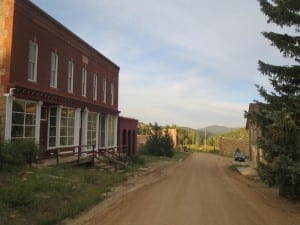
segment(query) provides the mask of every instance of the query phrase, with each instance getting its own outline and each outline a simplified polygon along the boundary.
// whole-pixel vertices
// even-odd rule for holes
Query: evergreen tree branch
[[[268,76],[270,80],[277,80],[277,82],[282,82],[285,84],[290,85],[292,89],[293,88],[298,91],[298,95],[299,94],[300,88],[300,67],[299,65],[287,66],[278,66],[267,64],[259,60],[258,65],[259,63],[259,68],[258,68],[261,73]]]
[[[276,46],[284,56],[294,58],[298,65],[278,66],[272,65],[259,61],[259,70],[262,74],[267,76],[274,91],[268,92],[264,87],[256,85],[259,93],[264,100],[264,102],[255,101],[258,106],[258,110],[247,114],[248,118],[251,118],[260,129],[262,134],[257,143],[259,148],[263,150],[264,159],[268,162],[264,166],[264,177],[273,184],[277,181],[279,188],[279,194],[287,197],[300,198],[300,123],[300,43],[299,36],[290,36],[286,34],[278,34],[271,32],[264,32],[263,35],[272,42],[272,45]],[[273,22],[281,26],[296,26],[296,32],[300,32],[300,0],[258,0],[260,4],[262,12],[268,16],[268,22]]]
[[[268,0],[258,0],[260,4],[262,12],[269,17],[268,22],[272,22],[281,26],[291,26],[295,25],[299,30],[300,24],[300,5],[299,0],[272,0],[273,4]]]
[[[280,51],[283,55],[285,57],[295,58],[296,60],[300,60],[300,36],[293,37],[286,34],[279,34],[272,32],[262,32],[263,36],[270,40],[272,43],[272,45],[276,46]]]

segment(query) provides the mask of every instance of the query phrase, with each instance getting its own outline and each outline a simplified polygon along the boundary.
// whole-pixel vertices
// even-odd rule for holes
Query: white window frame
[[[29,51],[28,66],[28,70],[27,79],[30,81],[36,82],[37,78],[37,72],[38,54],[38,47],[37,43],[34,42],[30,40],[29,43]]]
[[[107,116],[107,121],[106,119],[107,125],[107,145],[110,147],[115,146],[115,132],[116,132],[115,128],[115,124],[116,122],[114,117],[112,116]]]
[[[111,104],[113,107],[114,103],[114,82],[112,82],[111,85]]]
[[[97,81],[98,79],[97,74],[94,74],[93,79],[93,100],[96,101],[97,99]]]
[[[58,124],[59,118],[59,107],[55,106],[50,106],[48,110],[49,110],[48,115],[48,129],[47,142],[48,148],[56,148],[58,144],[58,136],[59,122]],[[55,138],[54,145],[50,145],[50,138]],[[51,135],[51,131],[50,133],[51,128],[54,129],[55,129],[55,134]],[[55,109],[55,115],[52,115],[51,113],[51,109]],[[55,124],[51,124],[51,121],[54,117],[55,119]]]
[[[50,83],[50,87],[55,88],[57,88],[57,82],[58,66],[58,54],[54,52],[51,52],[51,68]]]
[[[37,102],[25,100],[18,99],[14,99],[12,102],[12,111],[11,134],[11,138],[14,139],[35,139],[36,137],[37,115],[37,110],[38,106]],[[18,102],[20,102],[24,104],[24,108],[23,111],[14,111],[13,107],[15,107],[13,105],[15,101]],[[22,127],[22,135],[13,137],[12,135],[13,131],[13,127]],[[14,116],[18,116],[16,115],[23,115],[22,122],[20,121],[22,123],[14,123]],[[30,110],[29,112],[27,106],[30,104],[34,105],[35,109],[35,111],[31,112]],[[28,137],[28,133],[26,133],[27,128],[29,128],[33,129],[33,134],[29,136]],[[32,120],[30,124],[30,116]]]
[[[59,131],[60,129],[59,136],[59,146],[63,146],[64,147],[69,146],[73,146],[75,141],[74,139],[75,135],[75,120],[76,118],[75,109],[72,108],[62,107],[60,111],[59,119],[60,121]],[[67,110],[67,116],[64,116],[63,118],[62,114],[63,110]],[[66,133],[63,137],[62,134],[62,130],[63,128],[67,130],[65,130]],[[62,138],[64,138],[66,139],[66,143],[64,144],[62,144]],[[69,115],[69,110],[72,111],[73,117]],[[62,123],[62,119],[65,119],[66,124],[64,124]],[[69,142],[71,139],[72,143]]]
[[[67,147],[74,146],[77,140],[78,136],[79,133],[76,133],[76,129],[77,131],[79,126],[76,122],[80,116],[80,114],[78,117],[78,113],[76,109],[66,107],[58,106],[51,106],[49,107],[48,120],[48,138],[47,136],[48,142],[48,149],[51,149],[59,147]],[[73,125],[72,127],[69,123],[69,119],[73,117],[63,117],[62,116],[62,111],[65,109],[70,109],[74,111],[74,117]],[[67,141],[65,145],[61,145],[61,138],[66,138]],[[65,128],[67,132],[66,135],[62,136],[62,128]],[[50,138],[55,138],[54,145],[50,145]],[[56,111],[55,115],[51,115],[51,109],[55,109]],[[66,123],[63,127],[62,119],[63,118],[67,121],[67,125]],[[51,128],[55,129],[55,131],[53,135],[52,136],[50,130]],[[55,123],[51,125],[51,118],[55,119]],[[71,144],[68,142],[71,137],[74,140]],[[72,134],[71,136],[70,129],[71,128],[73,129]]]
[[[106,116],[102,115],[100,115],[99,122],[99,148],[107,147],[106,146],[106,139],[107,141],[106,132],[107,134],[106,129]]]
[[[81,89],[81,93],[83,97],[86,97],[86,91],[87,75],[87,70],[84,66],[82,69],[82,82]]]
[[[69,93],[73,93],[73,88],[74,72],[74,65],[73,61],[68,61],[68,86],[67,88]]]
[[[102,94],[103,98],[104,99],[102,99],[104,104],[105,102],[106,104],[106,90],[107,92],[106,88],[107,90],[106,85],[106,78],[103,78],[103,86],[102,84],[103,88],[102,86],[103,96]]]
[[[94,145],[96,146],[97,142],[97,115],[98,117],[97,113],[93,112],[88,112],[87,119],[87,145]],[[91,146],[89,146],[90,149]]]

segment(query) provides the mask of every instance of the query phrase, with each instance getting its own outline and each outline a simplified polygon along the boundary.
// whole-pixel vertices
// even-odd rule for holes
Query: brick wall
[[[240,139],[226,138],[222,137],[221,139],[220,137],[219,147],[220,145],[220,153],[223,155],[229,156],[233,156],[237,148],[239,148],[241,152],[242,152],[247,156],[249,156],[249,141],[241,140]]]
[[[122,117],[118,117],[118,146],[127,146],[128,150],[128,154],[131,155],[137,153],[138,147],[137,149],[138,144],[137,135],[137,130],[138,120],[130,118]]]
[[[114,112],[116,115],[118,108],[119,67],[75,34],[36,6],[31,1],[25,0],[15,0],[14,13],[14,19],[11,54],[11,71],[8,82],[10,87],[25,88],[40,93],[58,96],[76,101],[80,101],[86,104],[93,104],[94,109],[100,106]],[[29,44],[30,41],[34,41],[38,46],[37,78],[35,82],[28,81],[27,77]],[[54,88],[50,87],[50,78],[51,52],[55,52],[58,56],[57,87]],[[86,81],[87,87],[93,87],[93,77],[96,73],[98,83],[97,100],[93,100],[93,88],[86,88],[86,96],[82,96],[82,70],[84,67],[87,71],[87,79]],[[68,61],[74,62],[74,72],[73,93],[67,92],[68,72]],[[103,95],[101,90],[104,83],[106,79],[106,103],[102,99]],[[111,98],[111,88],[112,84],[114,85],[113,92],[114,101],[112,105]],[[40,94],[38,99],[47,102],[47,98],[43,99]],[[18,96],[16,97],[31,98],[31,96]],[[60,101],[52,101],[53,104],[59,104]],[[75,107],[74,105],[67,105],[71,107]]]

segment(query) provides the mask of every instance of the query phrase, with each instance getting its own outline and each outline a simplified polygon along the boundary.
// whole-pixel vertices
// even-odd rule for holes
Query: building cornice
[[[119,71],[120,67],[113,62],[89,44],[59,22],[29,0],[16,0],[15,10],[23,16],[30,20],[37,25],[42,27],[68,45],[70,45],[75,48],[85,53],[89,53],[91,55],[88,55],[89,60],[93,60],[95,58],[99,58],[99,57],[103,59],[112,66]]]
[[[27,88],[21,87],[15,87],[14,92],[13,92],[15,97],[34,100],[38,101],[42,101],[45,103],[56,105],[62,105],[75,108],[82,108],[82,109],[86,108],[90,111],[99,112],[106,114],[118,115],[119,111],[114,109],[108,108],[97,104],[93,104],[89,102],[86,102],[71,98],[52,94],[50,93],[39,91]]]

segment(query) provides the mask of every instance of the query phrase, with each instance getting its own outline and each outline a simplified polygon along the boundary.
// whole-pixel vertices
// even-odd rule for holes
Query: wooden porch
[[[89,163],[94,166],[96,162],[97,163],[105,163],[109,162],[117,164],[126,167],[128,159],[128,147],[123,145],[121,146],[96,148],[95,145],[78,145],[80,146],[65,147],[57,148],[40,152],[38,160],[38,164],[44,166],[58,165],[63,163],[84,164]]]

